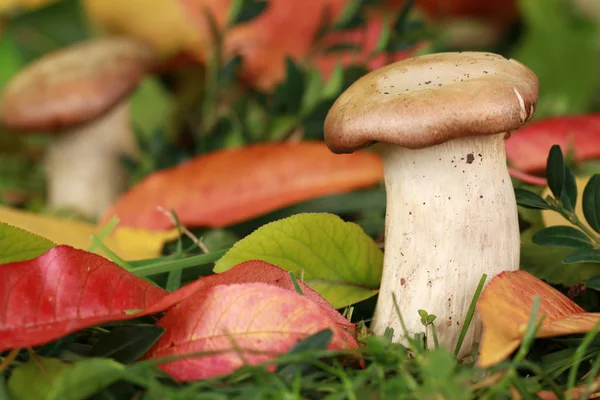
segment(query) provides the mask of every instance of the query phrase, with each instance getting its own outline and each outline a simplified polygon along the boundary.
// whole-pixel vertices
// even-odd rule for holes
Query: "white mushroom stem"
[[[466,137],[419,150],[412,150],[389,144],[380,143],[374,146],[383,159],[387,197],[384,268],[382,282],[372,328],[376,334],[382,335],[387,327],[394,328],[394,342],[404,342],[403,330],[393,303],[392,293],[395,293],[400,312],[410,335],[425,331],[417,311],[422,309],[437,316],[435,323],[440,345],[451,350],[455,347],[477,285],[483,273],[487,274],[488,280],[502,271],[519,269],[520,242],[515,194],[507,169],[503,133],[489,136]],[[461,355],[470,354],[473,342],[479,340],[481,329],[479,318],[475,316],[461,349]],[[431,346],[433,342],[430,332],[427,343]]]
[[[114,201],[125,188],[128,176],[120,158],[123,155],[135,156],[137,152],[137,145],[130,121],[130,109],[128,101],[124,100],[113,108],[106,114],[88,123],[59,134],[52,140],[46,154],[45,163],[48,179],[48,205],[54,208],[63,208],[72,209],[90,217],[97,217]]]

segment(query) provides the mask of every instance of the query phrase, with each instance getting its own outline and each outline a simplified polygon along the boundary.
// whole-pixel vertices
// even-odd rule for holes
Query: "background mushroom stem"
[[[51,140],[44,163],[48,176],[48,205],[54,208],[62,208],[75,209],[89,217],[95,217],[103,212],[118,196],[126,186],[128,175],[121,160],[122,155],[136,156],[138,153],[136,139],[131,127],[129,102],[126,98],[104,115],[86,124],[78,126]]]
[[[388,326],[394,328],[394,342],[403,342],[403,330],[394,307],[392,293],[396,294],[400,311],[410,334],[425,332],[417,310],[422,309],[437,316],[435,323],[440,345],[453,350],[478,283],[483,273],[488,274],[488,280],[503,270],[518,270],[520,246],[517,211],[514,190],[507,170],[503,133],[489,136],[466,137],[419,150],[412,150],[381,142],[374,147],[383,159],[387,195],[386,236],[384,266],[381,288],[371,329],[380,336]],[[473,342],[480,337],[481,325],[477,315],[462,346],[461,355],[470,353]],[[427,341],[431,347],[433,342],[431,335]]]

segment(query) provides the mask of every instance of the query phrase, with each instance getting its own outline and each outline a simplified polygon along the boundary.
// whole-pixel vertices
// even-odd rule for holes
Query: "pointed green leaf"
[[[153,325],[138,325],[134,326],[128,326],[118,327],[114,329],[109,333],[101,337],[94,345],[87,356],[92,357],[97,357],[110,358],[116,361],[127,364],[135,361],[150,349],[151,346],[161,337],[165,330],[162,327]]]
[[[37,235],[8,224],[0,222],[0,264],[5,263],[28,260],[35,258],[41,255],[56,245],[49,240]]]
[[[564,187],[565,181],[565,166],[562,152],[560,146],[556,145],[553,145],[548,156],[546,173],[547,175],[548,185],[557,200],[561,198],[561,193]]]
[[[597,290],[595,291],[600,291],[600,275],[598,275],[588,279],[585,283],[585,286],[592,289]]]
[[[581,231],[575,228],[568,226],[554,226],[552,227],[546,228],[539,231],[533,236],[533,242],[538,245],[559,247],[581,249],[588,248],[592,248],[592,243],[588,237]]]
[[[577,185],[575,176],[572,171],[569,167],[565,166],[565,179],[564,186],[563,190],[561,194],[561,200],[565,208],[570,211],[574,211],[577,199]]]
[[[584,215],[591,228],[600,233],[600,174],[596,174],[591,177],[584,190],[582,201],[582,206]]]
[[[550,209],[550,207],[546,201],[539,195],[530,191],[519,188],[515,188],[515,193],[517,204],[523,207],[535,209]]]
[[[232,5],[231,10],[229,21],[229,26],[242,23],[247,22],[258,17],[262,12],[264,12],[268,4],[268,1],[256,0],[234,0]]]
[[[582,263],[592,262],[593,263],[600,263],[600,249],[582,249],[570,254],[563,259],[563,263],[569,264]]]
[[[306,213],[279,220],[263,226],[237,243],[216,263],[214,271],[218,273],[223,272],[240,263],[251,260],[262,260],[294,273],[296,277],[303,278],[304,282],[322,295],[336,308],[344,307],[370,297],[377,293],[381,278],[383,255],[375,243],[357,224],[345,222],[336,215],[324,213]]]
[[[326,100],[331,99],[337,97],[340,93],[342,89],[344,81],[344,69],[342,63],[337,63],[322,91],[321,97]]]
[[[71,364],[62,362],[57,359],[38,357],[35,361],[18,366],[12,373],[7,385],[11,398],[25,400],[74,400],[85,399],[116,381],[123,376],[125,369],[123,365],[109,359],[90,358]]]

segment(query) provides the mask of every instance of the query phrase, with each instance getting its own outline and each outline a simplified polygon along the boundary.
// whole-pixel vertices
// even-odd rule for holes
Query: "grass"
[[[595,379],[600,369],[600,343],[596,329],[585,335],[553,340],[535,340],[535,334],[542,321],[536,321],[540,300],[536,298],[522,343],[511,359],[488,369],[478,368],[469,356],[466,362],[457,360],[455,352],[435,346],[430,351],[426,347],[423,334],[408,339],[408,347],[390,342],[393,332],[388,332],[382,337],[363,335],[359,351],[326,351],[333,334],[328,330],[319,332],[300,342],[286,354],[262,365],[244,367],[228,376],[188,383],[176,383],[155,366],[159,364],[184,358],[176,356],[152,360],[144,360],[122,365],[118,379],[108,382],[91,399],[334,399],[499,399],[510,398],[537,399],[539,390],[545,390],[557,399],[585,398],[596,389]],[[76,341],[57,343],[44,346],[35,353],[22,351],[13,362],[13,366],[41,356],[49,356],[62,346],[62,356],[73,360],[84,359],[73,345]],[[464,337],[475,310],[474,306],[469,309],[460,337]],[[109,334],[111,327],[107,329],[95,329],[93,334],[99,337]],[[484,284],[480,284],[471,304],[475,305]],[[544,361],[551,354],[562,354],[552,363]],[[192,357],[203,357],[216,354],[207,352],[188,355]],[[0,399],[8,398],[0,381]],[[79,399],[76,386],[68,398]],[[144,325],[144,321],[129,321],[126,325]],[[573,390],[578,386],[582,386],[572,392],[574,397],[567,397],[563,394]],[[433,329],[432,324],[423,329]],[[6,357],[15,357],[14,352]]]

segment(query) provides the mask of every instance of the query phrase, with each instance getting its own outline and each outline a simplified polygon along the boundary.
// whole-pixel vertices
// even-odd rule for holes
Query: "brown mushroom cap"
[[[105,113],[133,90],[144,76],[154,66],[155,54],[149,47],[133,39],[109,37],[90,40],[49,54],[30,64],[11,80],[5,88],[0,105],[0,119],[4,125],[12,129],[23,131],[55,131],[91,120]]]
[[[370,72],[352,84],[336,101],[329,111],[325,121],[325,142],[334,153],[349,153],[377,142],[385,142],[412,149],[423,148],[461,137],[493,134],[515,130],[528,120],[533,115],[538,97],[539,87],[538,79],[532,71],[517,61],[508,59],[496,54],[480,52],[462,52],[433,54],[400,61]]]

